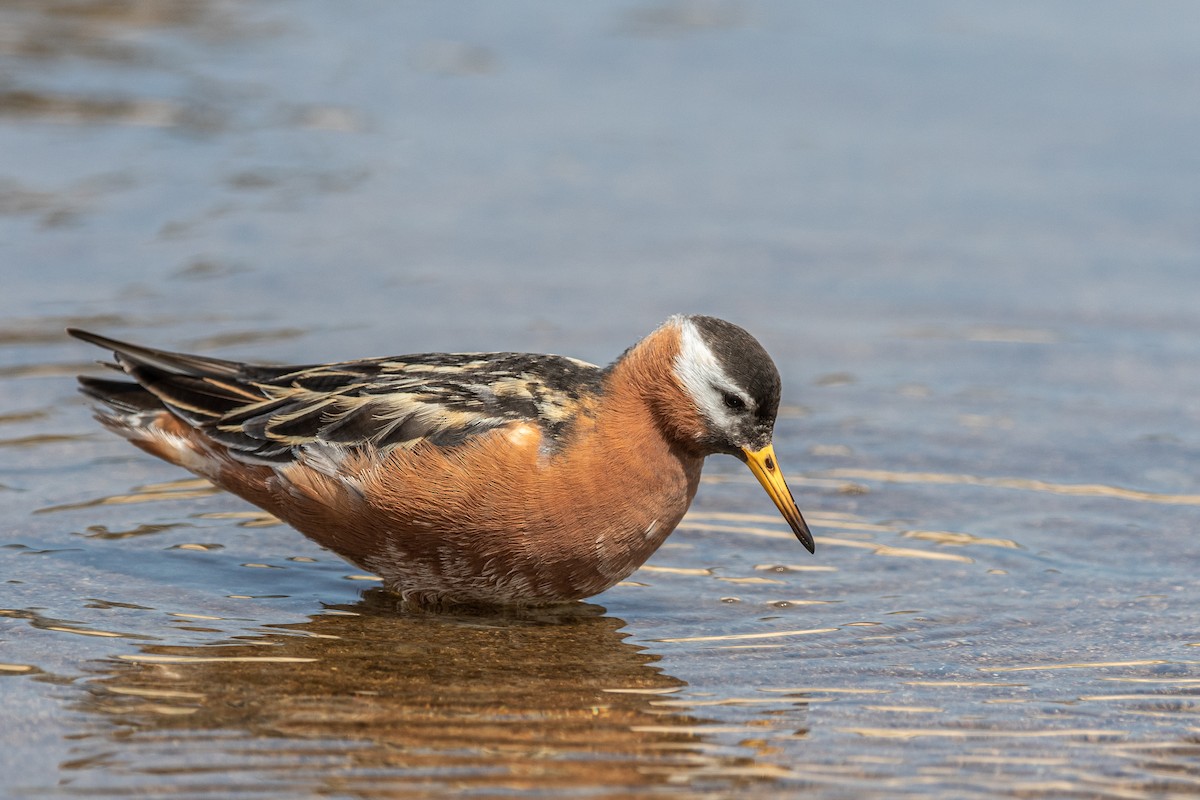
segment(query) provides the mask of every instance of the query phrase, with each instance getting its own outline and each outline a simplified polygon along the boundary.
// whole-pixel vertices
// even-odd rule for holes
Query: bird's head
[[[781,394],[781,380],[774,362],[756,339],[740,327],[715,317],[694,315],[670,318],[664,327],[672,326],[678,334],[678,346],[673,365],[674,376],[702,422],[690,432],[694,445],[706,453],[723,453],[733,455],[746,463],[787,521],[800,542],[811,552],[815,549],[812,536],[786,484],[773,450],[772,437]]]

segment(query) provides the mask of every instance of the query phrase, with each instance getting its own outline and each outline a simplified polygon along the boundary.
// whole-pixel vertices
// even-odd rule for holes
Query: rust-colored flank
[[[760,344],[741,328],[711,316],[674,316],[605,368],[561,356],[517,353],[419,354],[308,366],[258,366],[146,348],[73,329],[72,336],[113,351],[122,379],[80,378],[82,390],[100,403],[97,418],[139,448],[200,475],[278,516],[313,540],[383,579],[387,587],[415,604],[535,605],[574,600],[598,594],[631,574],[650,557],[682,519],[697,489],[704,457],[718,452],[746,461],[803,544],[812,551],[812,538],[775,462],[771,439],[781,389],[777,369]]]

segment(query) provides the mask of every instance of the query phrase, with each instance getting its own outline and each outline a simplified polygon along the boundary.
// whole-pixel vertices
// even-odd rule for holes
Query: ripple
[[[138,487],[128,493],[111,495],[80,502],[56,505],[37,509],[33,513],[50,513],[91,508],[109,505],[120,505],[199,498],[212,496],[221,493],[220,489],[204,479],[189,478],[169,482],[152,484]]]
[[[0,616],[25,620],[31,627],[41,630],[87,637],[106,638],[115,638],[148,641],[155,641],[158,637],[142,634],[113,631],[92,627],[82,623],[71,620],[60,619],[44,615],[40,611],[29,609],[0,609]]]
[[[683,643],[750,640],[766,639],[807,635],[830,633],[838,631],[838,628],[818,628],[812,629],[762,632],[684,637],[672,637],[651,639],[651,641],[667,643]]]
[[[36,666],[25,664],[0,663],[0,676],[7,675],[17,675],[30,674],[37,671]]]
[[[1050,738],[1114,739],[1129,735],[1127,730],[1098,728],[1070,728],[1058,730],[980,729],[929,728],[849,727],[840,730],[863,737],[908,740],[926,737],[965,739],[985,738],[1038,739]]]
[[[994,667],[980,667],[980,671],[995,672],[1014,672],[1104,668],[1138,666],[1151,666],[1172,663],[1181,663],[1158,659],[1150,659],[1146,660],[1112,661],[1086,662],[1078,662],[1055,664],[1045,664],[1022,666]]]
[[[912,538],[955,546],[983,546],[1013,549],[1020,549],[1020,545],[1013,540],[1001,538],[979,537],[968,533],[924,530],[908,530],[900,534],[906,538]]]
[[[237,520],[238,527],[248,528],[271,527],[285,524],[281,520],[268,512],[256,511],[208,512],[191,515],[196,519],[233,520]]]
[[[1200,494],[1170,494],[1142,491],[1101,484],[1067,484],[1015,477],[991,477],[949,473],[903,472],[879,470],[841,468],[828,471],[826,475],[835,478],[851,478],[892,483],[913,483],[943,485],[968,485],[1022,490],[1073,496],[1103,497],[1140,502],[1182,505],[1200,505]]]
[[[104,540],[117,540],[158,534],[179,528],[193,527],[182,523],[169,523],[165,524],[142,524],[130,529],[113,531],[102,525],[96,525],[88,526],[87,533],[80,534],[86,538]]]
[[[319,660],[315,658],[310,658],[283,656],[195,656],[173,655],[135,654],[121,654],[116,657],[122,660],[138,663],[163,664],[237,663],[310,663]]]
[[[94,437],[90,434],[38,434],[7,439],[0,439],[0,448],[10,447],[15,448],[28,448],[73,441],[84,441]]]

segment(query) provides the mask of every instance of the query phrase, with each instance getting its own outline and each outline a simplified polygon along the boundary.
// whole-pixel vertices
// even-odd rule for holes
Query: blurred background
[[[9,716],[0,763],[13,796],[177,795],[405,796],[462,789],[623,796],[738,792],[840,796],[1169,797],[1195,793],[1200,675],[1196,527],[1200,400],[1200,7],[1193,2],[817,3],[764,0],[627,0],[589,3],[248,0],[3,0],[0,4],[0,479],[0,692]],[[555,351],[604,364],[675,312],[712,313],[748,327],[777,359],[786,389],[775,446],[819,542],[815,561],[799,550],[740,464],[714,458],[692,516],[648,567],[570,620],[494,621],[507,634],[482,643],[476,622],[408,620],[359,598],[369,579],[325,552],[97,429],[70,380],[98,355],[61,333],[70,324],[157,346],[246,360],[307,362],[435,350]],[[320,677],[162,667],[236,645],[292,652],[285,664],[381,665],[393,675],[432,675],[415,697],[356,676],[399,704],[373,718],[332,701],[347,684],[306,691]],[[439,745],[405,736],[416,710],[465,686],[479,689],[425,724],[480,718]],[[545,652],[592,654],[555,663],[553,687],[526,684]],[[278,721],[317,694],[326,700],[304,723]],[[523,704],[522,738],[490,711]],[[625,698],[595,737],[596,713],[613,697]],[[269,692],[252,714],[221,715]],[[404,661],[380,641],[414,642]]]

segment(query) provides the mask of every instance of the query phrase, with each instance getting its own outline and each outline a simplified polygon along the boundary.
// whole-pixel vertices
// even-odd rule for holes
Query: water
[[[104,2],[0,4],[0,581],[0,773],[7,797],[334,797],[501,796],[662,797],[1184,797],[1200,793],[1200,557],[1196,548],[1200,213],[1195,6],[1185,3],[819,5],[763,2],[358,4],[352,12],[309,2]],[[72,385],[96,354],[61,333],[70,324],[162,346],[251,360],[304,362],[429,350],[506,349],[559,352],[603,363],[675,311],[714,313],[749,327],[777,359],[786,387],[775,447],[819,543],[816,558],[804,553],[742,465],[712,458],[691,515],[643,571],[585,605],[534,614],[461,618],[400,612],[369,577],[285,527],[101,431]]]

